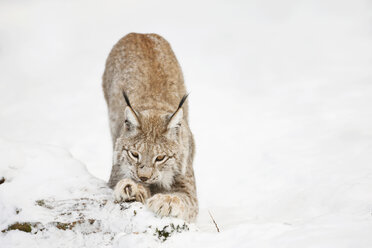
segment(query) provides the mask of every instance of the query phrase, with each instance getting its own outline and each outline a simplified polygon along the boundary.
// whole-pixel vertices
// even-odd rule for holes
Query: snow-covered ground
[[[0,185],[0,231],[17,222],[28,222],[35,225],[34,230],[46,229],[35,234],[16,231],[0,232],[0,247],[157,247],[372,247],[372,3],[368,1],[90,1],[43,1],[35,0],[21,1],[1,0],[0,5],[0,179],[4,176],[5,182]],[[161,243],[153,233],[170,223],[184,224],[176,220],[156,218],[138,204],[120,205],[112,203],[111,192],[105,186],[111,167],[111,148],[106,107],[101,88],[101,77],[107,55],[114,43],[125,34],[133,32],[158,32],[170,42],[184,71],[187,88],[191,93],[189,98],[191,127],[196,139],[197,153],[194,165],[201,211],[198,222]],[[217,233],[207,211],[212,213],[221,231]],[[75,223],[73,228],[57,228],[58,223]],[[76,216],[65,216],[68,211],[83,214],[83,222]]]

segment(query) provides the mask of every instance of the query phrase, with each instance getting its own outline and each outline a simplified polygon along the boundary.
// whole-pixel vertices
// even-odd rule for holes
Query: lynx
[[[180,66],[168,42],[158,34],[144,34],[130,33],[118,41],[111,51],[107,59],[103,79],[103,90],[108,109],[113,148],[113,164],[108,186],[114,189],[114,196],[117,201],[138,201],[143,203],[151,210],[161,216],[170,216],[179,218],[189,221],[194,221],[198,212],[198,206],[193,168],[192,166],[194,154],[194,140],[188,124],[188,106],[186,100],[187,96],[182,73]]]

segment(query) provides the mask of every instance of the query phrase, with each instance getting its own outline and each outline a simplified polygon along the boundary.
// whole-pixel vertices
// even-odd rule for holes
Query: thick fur
[[[185,100],[186,91],[180,66],[168,42],[159,35],[130,33],[121,39],[112,49],[106,62],[106,66],[103,78],[103,89],[108,108],[111,133],[114,151],[113,158],[113,166],[108,186],[115,188],[115,196],[117,201],[142,201],[153,211],[162,216],[174,216],[190,221],[194,221],[198,212],[198,207],[193,167],[194,145],[193,136],[188,125],[188,106]],[[123,93],[126,93],[128,102],[124,99]]]

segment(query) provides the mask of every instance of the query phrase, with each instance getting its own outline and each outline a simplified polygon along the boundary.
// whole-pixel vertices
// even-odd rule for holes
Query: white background
[[[297,232],[288,234],[281,229],[279,239],[308,243],[325,242],[346,244],[372,245],[372,237],[361,231],[351,232],[348,228],[364,230],[361,223],[371,223],[372,193],[372,4],[368,1],[113,1],[18,1],[2,0],[0,4],[0,138],[5,140],[58,146],[70,151],[74,157],[83,162],[94,176],[107,180],[111,169],[111,147],[106,106],[101,87],[101,78],[109,51],[120,38],[129,32],[158,33],[170,42],[183,69],[187,88],[191,93],[189,98],[191,127],[195,136],[197,153],[194,164],[201,210],[199,225],[202,231],[214,230],[206,211],[211,211],[222,230],[235,230],[244,224],[249,233],[258,232],[261,239],[270,240],[270,227],[280,224],[298,227]],[[315,225],[315,232],[308,232],[307,223]],[[330,227],[330,231],[318,231]]]

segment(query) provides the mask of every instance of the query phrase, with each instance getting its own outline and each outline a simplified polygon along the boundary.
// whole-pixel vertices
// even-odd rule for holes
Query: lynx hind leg
[[[127,178],[120,180],[116,185],[114,191],[114,196],[116,201],[119,202],[123,201],[127,202],[131,202],[136,201],[141,202],[144,204],[146,200],[150,197],[150,190],[146,187],[133,181],[132,179]]]

